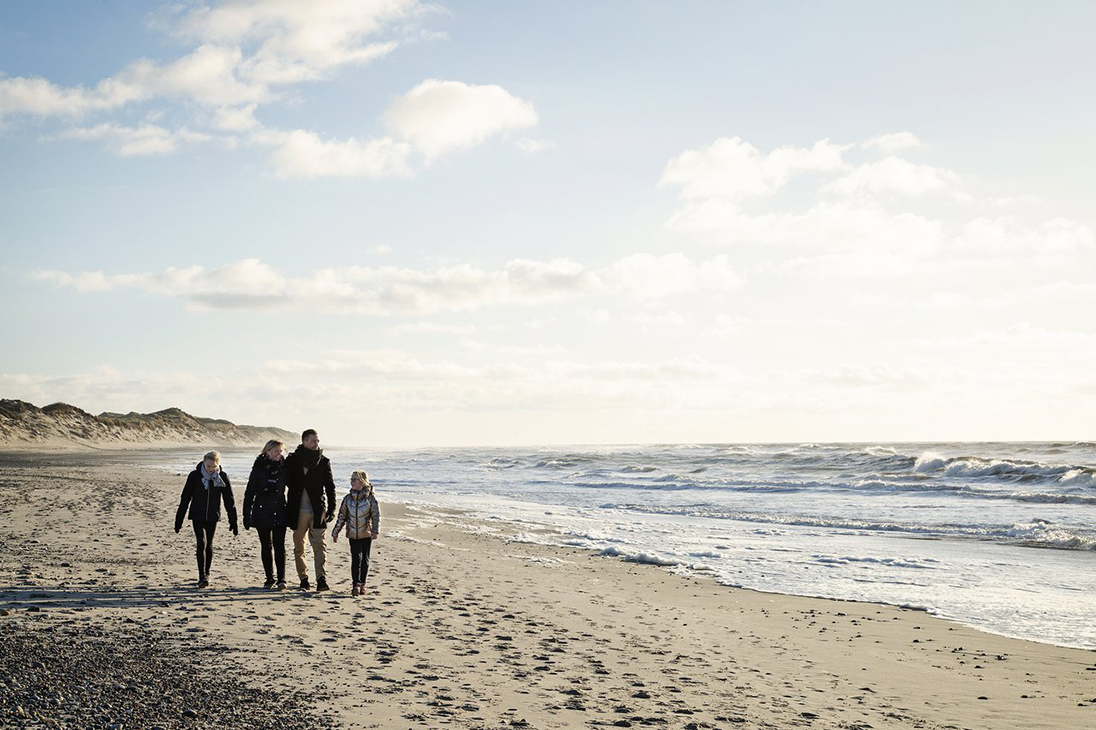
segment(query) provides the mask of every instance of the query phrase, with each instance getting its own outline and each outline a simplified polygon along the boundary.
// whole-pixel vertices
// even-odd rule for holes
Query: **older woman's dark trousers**
[[[196,541],[196,555],[198,570],[200,579],[209,576],[210,568],[213,555],[213,542],[217,521],[192,520]]]

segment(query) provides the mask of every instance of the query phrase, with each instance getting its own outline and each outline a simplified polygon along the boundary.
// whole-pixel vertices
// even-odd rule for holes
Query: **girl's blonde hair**
[[[260,456],[265,455],[268,451],[276,446],[280,446],[284,451],[286,448],[286,444],[279,440],[275,440],[273,439],[268,441],[259,454]]]
[[[372,487],[371,483],[369,480],[367,472],[362,470],[353,471],[351,477],[353,478],[355,477],[359,479],[365,487]]]
[[[215,451],[210,451],[205,454],[202,461],[210,461],[214,463],[219,465],[221,458],[219,452]]]

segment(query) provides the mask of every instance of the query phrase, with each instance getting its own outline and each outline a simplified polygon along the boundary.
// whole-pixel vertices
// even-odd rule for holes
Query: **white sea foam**
[[[742,445],[511,449],[463,449],[433,452],[330,452],[339,482],[367,463],[381,502],[404,501],[431,512],[430,519],[471,531],[484,523],[514,543],[564,545],[604,553],[607,557],[664,566],[675,571],[705,573],[726,584],[772,591],[917,606],[993,631],[1045,641],[1096,648],[1096,571],[1092,570],[1096,552],[1096,445],[1061,442],[1052,444],[880,444]],[[225,470],[238,482],[254,456],[224,457]],[[198,458],[190,454],[171,463],[175,471],[189,471]],[[453,517],[450,509],[469,510],[470,516]]]

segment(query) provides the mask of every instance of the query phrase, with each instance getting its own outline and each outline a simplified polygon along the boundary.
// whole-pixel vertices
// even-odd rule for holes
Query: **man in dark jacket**
[[[336,514],[335,487],[329,459],[323,455],[316,430],[308,429],[302,433],[302,444],[285,459],[288,478],[288,494],[287,505],[289,525],[293,527],[294,556],[301,589],[306,590],[310,588],[307,566],[304,560],[306,534],[312,547],[318,591],[329,590],[325,577],[325,560],[326,556],[325,527]]]

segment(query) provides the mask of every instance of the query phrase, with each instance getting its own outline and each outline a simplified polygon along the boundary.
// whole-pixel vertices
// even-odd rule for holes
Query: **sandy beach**
[[[400,507],[378,490],[383,516],[365,598],[351,598],[346,541],[328,547],[329,593],[297,592],[290,559],[290,591],[264,591],[256,534],[218,529],[210,589],[194,590],[193,537],[188,528],[175,535],[172,522],[183,477],[151,468],[155,454],[0,454],[0,628],[7,654],[0,684],[0,726],[45,725],[68,717],[76,726],[265,726],[282,711],[287,725],[398,728],[468,727],[863,728],[1075,728],[1096,726],[1096,653],[999,637],[915,611],[874,604],[813,599],[728,588],[707,580],[581,551],[514,542],[518,527],[492,522],[492,530],[457,512]],[[185,669],[212,678],[203,686],[173,695],[161,675]],[[76,662],[86,652],[99,658],[100,674]],[[51,642],[63,647],[33,660],[28,652]],[[51,670],[57,651],[75,652],[73,660]],[[247,475],[232,474],[239,504]],[[35,683],[35,674],[52,672],[53,681]],[[93,708],[86,697],[109,697]],[[117,664],[130,680],[116,678]]]

